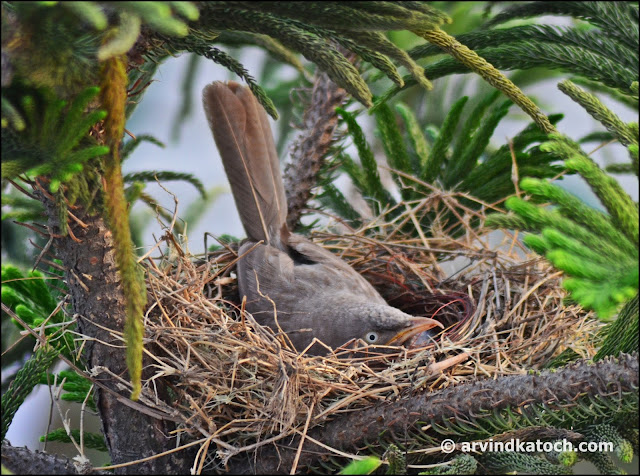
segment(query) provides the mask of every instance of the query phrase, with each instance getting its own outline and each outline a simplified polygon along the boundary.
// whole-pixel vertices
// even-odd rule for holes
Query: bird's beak
[[[410,317],[411,326],[399,332],[387,342],[387,345],[401,345],[419,334],[435,327],[444,328],[443,324],[436,320],[424,317]]]

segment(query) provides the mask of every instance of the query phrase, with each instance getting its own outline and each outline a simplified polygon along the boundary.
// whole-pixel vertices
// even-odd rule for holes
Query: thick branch
[[[346,414],[309,431],[307,435],[340,450],[355,451],[379,440],[383,432],[388,443],[393,443],[394,435],[398,435],[398,443],[415,425],[440,424],[451,420],[472,421],[475,416],[511,408],[526,412],[529,405],[544,404],[549,412],[566,410],[571,406],[579,404],[581,398],[598,396],[612,398],[627,392],[638,392],[638,353],[621,355],[617,360],[607,359],[591,364],[580,362],[555,371],[545,371],[538,375],[526,375],[510,376],[465,384],[431,393],[420,393],[359,411]],[[229,465],[229,472],[266,474],[290,472],[300,440],[296,438],[276,446],[262,447],[254,461],[253,456],[240,456]],[[320,459],[327,455],[327,450],[307,440],[298,463],[298,469],[316,465]]]
[[[66,457],[39,451],[33,451],[25,447],[13,447],[6,441],[2,443],[2,465],[14,474],[87,474],[90,466],[86,467]],[[107,475],[112,474],[111,472],[91,469],[91,475]]]
[[[175,447],[175,440],[168,437],[173,424],[146,415],[123,404],[122,400],[128,398],[131,389],[123,389],[105,369],[128,381],[123,340],[114,338],[114,334],[122,334],[125,317],[125,302],[120,280],[116,267],[112,236],[103,219],[98,215],[92,216],[77,208],[74,213],[87,227],[81,227],[75,222],[69,224],[71,233],[55,240],[56,250],[65,267],[65,280],[68,286],[80,333],[86,337],[83,355],[89,371],[94,370],[97,380],[118,393],[121,397],[97,388],[97,403],[107,444],[114,465],[155,455]],[[166,457],[156,458],[144,463],[118,470],[122,474],[129,472],[139,474],[186,473],[192,461],[185,452]],[[56,234],[60,234],[55,204],[40,193],[40,197],[47,211],[50,229]],[[75,236],[80,242],[74,241],[71,236]],[[161,387],[159,393],[163,397]]]
[[[314,84],[310,105],[305,112],[302,130],[293,145],[291,156],[291,161],[286,167],[284,173],[284,180],[288,209],[287,224],[292,231],[298,225],[303,209],[307,208],[307,204],[317,181],[317,175],[322,165],[328,150],[333,142],[338,119],[335,109],[343,103],[347,95],[346,91],[338,86],[324,73],[319,73]]]

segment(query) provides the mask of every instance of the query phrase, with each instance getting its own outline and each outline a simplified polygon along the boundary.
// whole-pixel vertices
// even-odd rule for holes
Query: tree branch
[[[95,470],[89,466],[85,466],[64,456],[46,453],[38,450],[33,451],[25,447],[20,448],[12,446],[5,440],[2,444],[2,466],[15,474],[88,474],[90,469],[91,474],[104,475],[113,474],[109,471]]]
[[[638,393],[638,354],[621,354],[618,359],[608,358],[593,364],[582,361],[554,371],[544,371],[539,374],[508,376],[465,384],[430,393],[418,393],[366,409],[350,413],[309,430],[308,436],[343,451],[357,451],[379,442],[394,443],[402,447],[422,431],[421,427],[445,426],[452,421],[478,422],[475,416],[487,418],[487,413],[510,409],[515,414],[520,413],[532,417],[534,404],[544,405],[547,413],[564,412],[577,407],[586,399],[595,398],[622,399],[625,393]],[[251,455],[241,455],[231,460],[228,468],[230,473],[241,474],[268,474],[290,472],[301,439],[298,435],[285,443],[261,448],[255,458]],[[331,453],[324,448],[307,439],[298,462],[298,469],[315,467]],[[577,425],[583,418],[585,425],[593,423],[593,416],[586,412],[578,412],[575,419],[565,419],[565,425]],[[430,430],[429,435],[442,440],[443,436]],[[561,427],[560,418],[556,426]],[[467,432],[466,438],[473,434]]]
[[[129,397],[130,389],[125,389],[112,374],[128,380],[124,343],[117,335],[122,335],[125,317],[125,302],[120,279],[116,266],[112,235],[101,216],[88,214],[79,206],[73,212],[87,227],[81,227],[75,221],[68,225],[79,242],[72,240],[71,233],[54,241],[58,257],[63,261],[67,283],[78,325],[78,331],[85,336],[84,357],[87,368],[103,384],[117,393],[108,392],[96,388],[97,406],[101,419],[104,434],[113,464],[120,464],[155,455],[176,447],[175,439],[168,437],[174,424],[141,412],[121,402]],[[115,470],[119,475],[132,471],[138,474],[187,473],[193,460],[188,451],[157,458],[131,467]],[[57,206],[37,189],[36,191],[47,212],[50,228],[54,235],[60,235]],[[158,381],[158,396],[163,399],[163,385]]]

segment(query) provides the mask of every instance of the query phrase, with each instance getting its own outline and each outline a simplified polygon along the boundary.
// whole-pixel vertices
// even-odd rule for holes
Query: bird
[[[326,346],[336,349],[348,342],[360,339],[367,344],[384,345],[403,345],[435,327],[444,327],[434,319],[409,315],[389,305],[373,286],[347,263],[324,248],[301,235],[291,232],[286,224],[287,205],[278,156],[266,113],[249,88],[233,81],[225,82],[216,81],[203,88],[203,107],[223,164],[247,239],[239,247],[236,273],[240,298],[246,297],[245,308],[259,324],[270,327],[277,333],[285,333],[297,352],[312,355],[326,355],[329,351]]]

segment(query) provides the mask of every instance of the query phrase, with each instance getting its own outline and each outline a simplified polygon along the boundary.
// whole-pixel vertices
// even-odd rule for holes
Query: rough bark
[[[85,466],[66,457],[39,451],[33,451],[25,447],[15,447],[6,442],[2,443],[2,466],[15,474],[87,474],[90,466]],[[108,475],[113,473],[107,471],[90,469],[92,475]]]
[[[119,387],[118,382],[105,369],[126,380],[128,376],[125,360],[125,349],[123,341],[114,337],[110,330],[121,334],[124,328],[125,312],[125,301],[116,267],[112,236],[101,216],[87,214],[81,209],[74,209],[73,213],[86,226],[81,226],[74,221],[68,221],[71,233],[54,241],[57,256],[62,260],[65,270],[65,280],[68,287],[79,332],[86,337],[83,356],[88,370],[95,372],[95,378],[122,397],[96,387],[97,407],[101,418],[104,434],[113,464],[119,464],[159,454],[175,447],[175,440],[167,437],[174,426],[171,422],[157,419],[121,403],[129,397],[130,390]],[[135,473],[140,474],[187,473],[192,459],[185,451],[117,470],[119,474]],[[59,236],[58,213],[54,203],[39,192],[48,214],[50,231]],[[75,241],[72,235],[80,241]]]
[[[335,108],[343,104],[347,97],[346,91],[338,86],[324,73],[318,73],[313,87],[310,105],[305,111],[302,129],[291,150],[291,162],[287,164],[284,173],[284,182],[288,208],[287,225],[293,231],[299,223],[302,213],[307,206],[317,182],[317,175],[323,164],[330,146],[334,143],[338,120]]]
[[[431,393],[425,392],[412,395],[356,412],[349,413],[308,431],[308,436],[340,450],[355,451],[366,447],[368,442],[377,442],[383,433],[386,443],[403,443],[411,433],[417,422],[440,423],[459,419],[465,421],[490,411],[511,408],[526,412],[526,407],[531,404],[545,404],[549,411],[564,411],[577,404],[582,397],[596,395],[609,398],[629,392],[637,392],[639,379],[638,354],[621,354],[618,360],[605,359],[595,364],[580,362],[555,371],[545,371],[538,375],[523,375],[502,377],[496,380],[490,379],[457,386]],[[290,473],[301,438],[282,440],[277,446],[262,447],[258,452],[257,457],[241,455],[230,461],[229,472],[233,474],[261,474]],[[298,462],[298,471],[305,467],[316,466],[328,451],[307,439]]]

